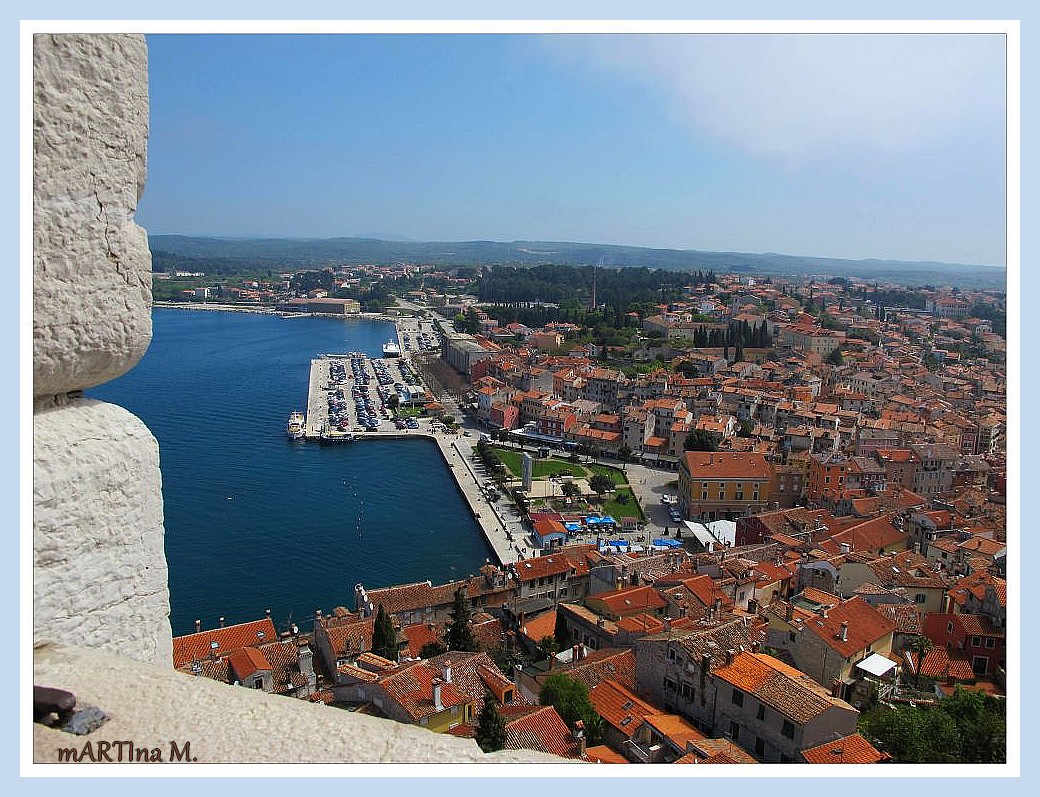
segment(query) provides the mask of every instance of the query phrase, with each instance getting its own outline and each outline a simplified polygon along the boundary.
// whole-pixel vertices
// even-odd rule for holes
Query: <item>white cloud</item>
[[[781,35],[674,35],[573,36],[548,39],[550,49],[566,62],[611,72],[612,79],[632,82],[663,94],[671,113],[694,130],[753,155],[798,161],[822,155],[845,156],[914,152],[980,136],[998,142],[1004,139],[1004,40],[998,35]]]

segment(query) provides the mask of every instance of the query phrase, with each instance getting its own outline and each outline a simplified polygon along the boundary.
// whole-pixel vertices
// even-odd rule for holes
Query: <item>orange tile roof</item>
[[[242,680],[261,671],[271,671],[272,667],[263,654],[254,647],[236,649],[228,658],[229,664],[238,680]]]
[[[554,634],[556,625],[556,610],[543,613],[532,619],[525,621],[524,625],[520,628],[520,633],[525,636],[535,644],[539,644],[544,637]]]
[[[873,764],[887,760],[891,757],[877,750],[861,734],[857,733],[850,736],[838,739],[815,747],[802,750],[801,754],[807,764]]]
[[[568,572],[573,567],[568,558],[563,556],[554,555],[527,558],[513,564],[511,566],[518,576],[520,581],[524,582]]]
[[[873,645],[894,631],[894,624],[885,616],[866,601],[857,596],[840,603],[827,611],[827,616],[813,615],[803,623],[804,631],[813,633],[833,650],[843,657],[848,658]],[[840,638],[844,630],[845,640]]]
[[[605,745],[599,745],[587,748],[586,759],[590,762],[594,763],[615,764],[630,764],[628,760]]]
[[[641,726],[648,715],[660,713],[658,709],[638,698],[635,694],[614,681],[605,680],[595,686],[589,693],[590,700],[597,713],[608,723],[627,738],[632,738]]]
[[[835,706],[851,707],[830,695],[828,691],[811,679],[808,675],[770,656],[762,654],[738,653],[731,663],[717,668],[714,672],[716,677],[754,696],[786,717],[803,724]]]
[[[752,453],[710,452],[698,452],[690,451],[685,453],[683,461],[685,469],[689,472],[692,480],[748,479],[769,480],[772,476],[772,468],[762,454]]]
[[[206,659],[214,655],[218,657],[225,656],[239,649],[277,640],[277,634],[271,618],[264,619],[210,630],[173,638],[173,651],[174,669],[179,668],[196,660]]]
[[[540,751],[567,758],[578,758],[579,743],[553,706],[544,706],[506,723],[506,749],[523,749]]]

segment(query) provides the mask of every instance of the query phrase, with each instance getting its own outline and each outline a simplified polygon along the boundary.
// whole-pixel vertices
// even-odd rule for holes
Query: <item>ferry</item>
[[[382,347],[383,358],[397,357],[401,357],[401,349],[397,342],[393,340],[388,340]]]
[[[289,415],[286,429],[287,435],[290,440],[298,440],[303,438],[305,434],[305,417],[301,412],[295,411]]]

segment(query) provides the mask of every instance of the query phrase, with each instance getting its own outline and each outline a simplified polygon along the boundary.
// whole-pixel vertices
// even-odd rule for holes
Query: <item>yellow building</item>
[[[739,452],[691,452],[686,452],[680,461],[678,484],[678,500],[680,512],[684,518],[704,520],[731,519],[764,511],[769,508],[772,498],[773,467],[762,454]]]

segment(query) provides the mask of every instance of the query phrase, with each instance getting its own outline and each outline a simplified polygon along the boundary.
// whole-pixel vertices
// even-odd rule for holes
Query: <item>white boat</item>
[[[290,414],[288,420],[286,430],[288,437],[292,440],[297,440],[303,438],[305,434],[305,417],[301,412],[295,411]]]
[[[382,347],[383,357],[401,357],[401,349],[397,342],[393,340],[388,340]]]

